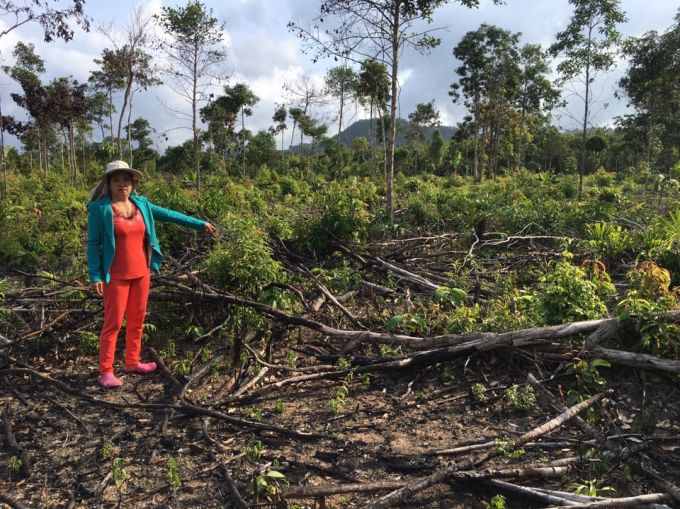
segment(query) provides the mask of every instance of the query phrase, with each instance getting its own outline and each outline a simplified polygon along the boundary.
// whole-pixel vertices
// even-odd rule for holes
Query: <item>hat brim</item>
[[[124,171],[128,172],[132,174],[134,180],[143,181],[143,174],[138,170],[130,168],[120,168],[115,170],[106,172],[99,177],[96,181],[101,181],[110,175],[116,172],[120,171]]]

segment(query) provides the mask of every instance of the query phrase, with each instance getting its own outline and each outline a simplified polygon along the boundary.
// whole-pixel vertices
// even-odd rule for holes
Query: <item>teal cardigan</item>
[[[110,282],[110,275],[109,271],[115,254],[115,247],[114,226],[110,195],[100,200],[91,202],[88,206],[88,230],[87,259],[90,283],[102,281]],[[144,219],[146,230],[145,240],[147,252],[150,252],[149,263],[151,269],[158,270],[162,260],[162,254],[158,245],[155,229],[154,220],[170,222],[202,231],[207,223],[174,211],[156,206],[149,202],[146,198],[133,194],[130,199],[139,209]]]

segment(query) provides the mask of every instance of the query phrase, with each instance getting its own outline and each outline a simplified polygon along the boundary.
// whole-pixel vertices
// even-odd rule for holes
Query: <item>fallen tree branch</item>
[[[363,507],[363,509],[381,509],[391,506],[400,501],[410,497],[416,493],[434,485],[442,482],[458,471],[469,470],[498,455],[500,453],[494,450],[473,458],[469,458],[438,471],[428,477],[397,490]],[[576,405],[542,425],[516,439],[514,447],[518,447],[560,427],[565,423],[577,416],[581,412],[591,406],[612,391],[606,391],[598,394]]]
[[[673,374],[680,374],[680,360],[667,359],[645,354],[620,350],[616,350],[599,347],[592,347],[589,353],[592,358],[600,358],[612,363],[636,368],[656,370]]]

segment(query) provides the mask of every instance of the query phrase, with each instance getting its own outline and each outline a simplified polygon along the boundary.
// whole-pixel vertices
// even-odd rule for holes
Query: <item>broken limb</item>
[[[363,509],[380,509],[389,507],[402,500],[409,498],[415,494],[429,487],[442,482],[451,477],[456,471],[469,470],[498,455],[499,451],[491,451],[473,458],[466,458],[460,462],[440,470],[426,478],[397,490],[363,507]],[[578,414],[612,392],[608,391],[596,395],[576,405],[537,428],[523,435],[515,440],[515,447],[519,447],[561,426],[578,415]]]

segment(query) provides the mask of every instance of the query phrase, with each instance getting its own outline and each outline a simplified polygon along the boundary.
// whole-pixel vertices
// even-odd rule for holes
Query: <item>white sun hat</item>
[[[109,163],[105,171],[96,181],[100,181],[105,178],[109,175],[117,171],[122,170],[127,171],[131,173],[134,180],[143,181],[143,176],[142,172],[136,169],[130,168],[128,164],[124,161],[120,160],[116,160]]]
[[[91,190],[89,194],[90,198],[90,202],[102,199],[109,195],[110,191],[108,185],[108,176],[117,171],[127,171],[132,175],[133,181],[133,187],[132,194],[136,194],[136,191],[139,190],[140,181],[144,180],[142,172],[136,169],[130,168],[128,164],[125,161],[117,160],[109,163],[106,168],[105,172],[97,178],[98,185]]]

